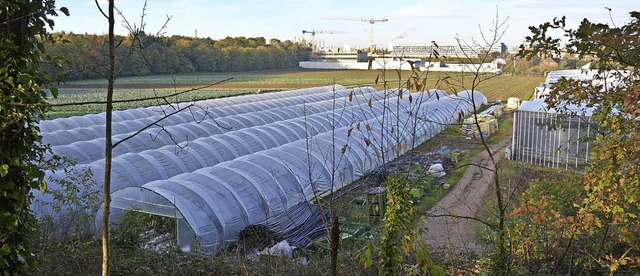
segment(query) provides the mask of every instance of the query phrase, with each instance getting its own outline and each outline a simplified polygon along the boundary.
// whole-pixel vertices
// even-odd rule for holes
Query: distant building
[[[470,57],[474,58],[476,57],[488,48],[488,46],[470,45],[448,44],[439,44],[438,47],[430,43],[431,44],[426,44],[392,45],[392,56],[412,58],[423,58],[433,56],[436,51],[440,57]]]
[[[492,73],[501,74],[500,68],[504,66],[500,63],[495,62],[481,63],[483,64],[475,63],[453,63],[441,62],[437,62],[425,62],[423,67],[419,70],[424,71],[431,71],[454,72],[467,72],[471,73],[475,72],[488,73]]]
[[[505,55],[508,51],[508,48],[506,44],[502,43],[501,44],[500,49],[500,53],[501,55]]]
[[[474,63],[464,62],[468,58],[471,60],[477,59],[478,55],[486,52],[489,46],[472,45],[474,46],[453,44],[436,45],[389,45],[393,52],[385,54],[369,54],[363,51],[344,52],[333,48],[331,52],[317,52],[312,60],[300,62],[299,66],[303,68],[326,69],[394,69],[411,70],[412,66],[422,71],[471,72],[493,73],[498,74],[502,73],[500,69],[507,63],[503,58],[497,58],[490,62],[482,63]],[[453,58],[448,61],[436,60],[434,55],[435,51],[441,57]]]
[[[330,52],[319,52],[315,53],[314,61],[342,61],[367,62],[368,58],[368,52],[364,51],[341,52],[339,49],[335,49]]]

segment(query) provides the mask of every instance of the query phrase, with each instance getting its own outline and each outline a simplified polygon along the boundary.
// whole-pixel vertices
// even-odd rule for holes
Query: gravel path
[[[475,226],[476,222],[470,219],[459,218],[455,216],[473,217],[482,209],[484,198],[493,180],[493,175],[491,171],[474,166],[468,166],[459,181],[446,196],[427,211],[427,225],[428,229],[418,240],[424,241],[426,239],[428,245],[434,250],[460,254],[471,253],[479,253],[483,251],[483,247],[476,241]],[[501,158],[504,154],[504,150],[511,142],[510,135],[492,146],[494,157]],[[471,164],[479,164],[485,167],[492,167],[487,151],[483,151],[472,160]]]

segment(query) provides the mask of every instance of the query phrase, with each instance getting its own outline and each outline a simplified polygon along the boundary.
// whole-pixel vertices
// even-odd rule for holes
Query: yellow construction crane
[[[374,36],[373,29],[374,23],[379,22],[386,22],[389,20],[387,19],[380,19],[368,18],[370,19],[364,18],[351,18],[335,17],[332,17],[328,18],[324,18],[327,19],[340,20],[357,21],[361,21],[370,23],[370,38],[369,53],[373,53],[374,47]]]
[[[315,55],[316,51],[317,53],[316,46],[316,42],[315,35],[316,33],[323,34],[329,34],[346,33],[344,32],[328,30],[314,30],[306,31],[308,30],[303,30],[302,33],[304,34],[309,33],[311,34],[312,42],[312,55]]]

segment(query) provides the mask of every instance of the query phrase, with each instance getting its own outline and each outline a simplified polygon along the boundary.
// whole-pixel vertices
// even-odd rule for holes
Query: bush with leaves
[[[578,218],[574,225],[586,234],[591,245],[581,268],[585,273],[607,269],[611,272],[618,272],[635,274],[640,272],[640,175],[639,171],[640,161],[640,73],[637,69],[640,65],[640,12],[635,11],[630,13],[630,21],[618,27],[614,21],[610,24],[594,23],[584,18],[577,29],[566,29],[565,17],[530,28],[532,35],[527,37],[527,45],[522,45],[519,55],[527,57],[559,53],[561,49],[559,45],[560,39],[549,36],[548,32],[554,29],[561,30],[568,41],[565,50],[576,55],[581,59],[592,58],[592,69],[598,72],[595,77],[599,82],[561,78],[553,87],[550,96],[545,100],[548,106],[566,114],[575,114],[576,110],[569,110],[567,104],[594,109],[592,116],[596,133],[591,140],[591,148],[590,165],[581,181],[584,186],[585,197],[577,214]]]
[[[379,247],[379,257],[380,263],[378,270],[378,275],[419,274],[440,275],[445,273],[441,267],[433,264],[429,251],[431,249],[427,246],[416,242],[417,237],[423,233],[427,229],[415,227],[419,219],[418,210],[413,201],[410,191],[413,183],[408,179],[406,175],[395,175],[388,177],[384,184],[387,190],[387,205],[384,217],[383,225],[378,244],[372,245],[364,253],[362,257],[365,263],[365,267],[371,266],[374,258],[371,253],[371,248]],[[411,257],[416,259],[413,261],[407,261]]]
[[[578,180],[577,175],[572,174],[568,176],[564,173],[555,173],[544,179],[534,179],[520,198],[520,202],[513,211],[511,219],[508,225],[511,241],[511,247],[515,270],[524,270],[534,274],[555,274],[559,272],[568,273],[571,269],[575,269],[573,263],[577,256],[577,250],[584,247],[573,240],[581,234],[576,226],[577,213],[580,206],[576,205],[584,195],[584,190]]]
[[[0,190],[0,270],[6,275],[27,273],[33,264],[31,236],[36,228],[34,216],[29,208],[31,200],[31,189],[45,189],[44,174],[38,165],[44,158],[45,147],[39,145],[40,138],[35,122],[46,109],[44,104],[47,92],[40,88],[51,81],[41,68],[39,64],[45,60],[56,64],[57,60],[43,55],[43,41],[49,39],[46,28],[53,27],[52,17],[57,15],[57,11],[68,13],[66,9],[56,9],[54,0],[31,1],[19,0],[17,1],[3,1],[0,5],[0,16],[2,20],[0,27]],[[55,96],[57,91],[51,90]]]

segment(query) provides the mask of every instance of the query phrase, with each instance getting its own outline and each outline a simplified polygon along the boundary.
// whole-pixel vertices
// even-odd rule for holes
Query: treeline
[[[267,42],[264,37],[247,38],[243,37],[228,37],[218,40],[180,36],[154,36],[142,34],[136,36],[117,36],[116,65],[120,71],[119,76],[138,76],[162,74],[175,74],[197,72],[226,72],[293,68],[298,67],[298,61],[307,60],[311,50],[308,46],[288,40],[283,42],[277,39],[272,39]],[[106,76],[108,35],[82,34],[66,33],[62,32],[53,35],[58,38],[56,43],[45,43],[46,53],[55,56],[62,56],[68,58],[68,63],[65,67],[65,80],[100,78]]]

